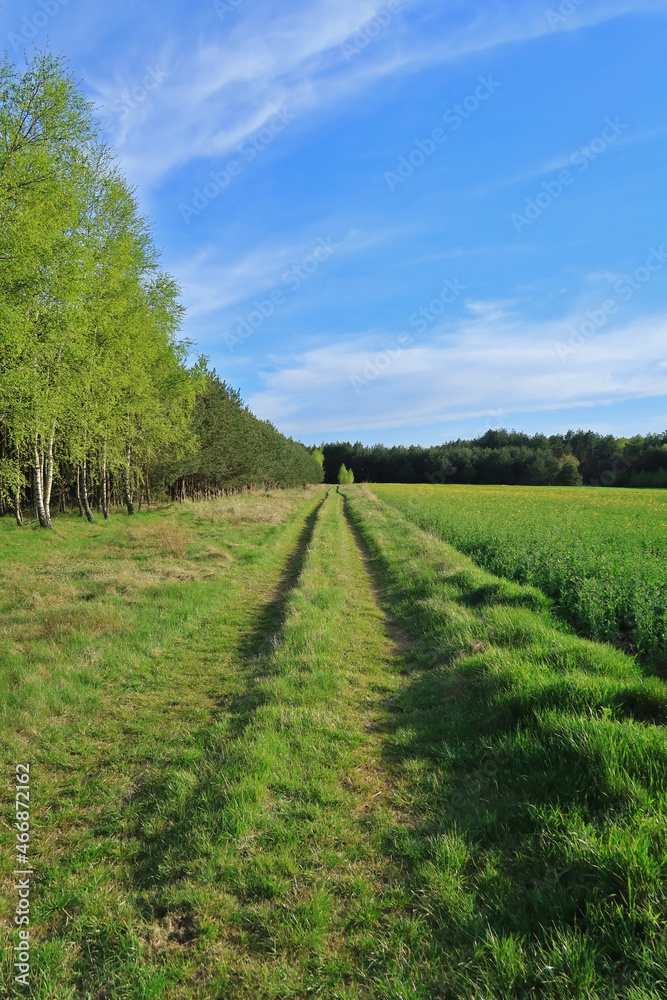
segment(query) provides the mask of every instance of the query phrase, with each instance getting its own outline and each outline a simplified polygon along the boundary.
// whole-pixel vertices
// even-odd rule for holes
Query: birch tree
[[[121,482],[127,513],[134,514],[135,489],[148,489],[152,480],[192,485],[220,488],[247,484],[319,481],[320,467],[304,447],[281,436],[272,425],[256,419],[237,395],[208,370],[205,358],[189,364],[193,345],[179,337],[184,313],[176,280],[162,270],[149,224],[140,211],[135,194],[119,171],[94,122],[92,110],[62,58],[38,53],[23,72],[6,60],[0,64],[0,515],[12,503],[18,525],[22,523],[26,500],[31,499],[41,527],[51,528],[51,498],[54,482],[74,492],[81,514],[91,522],[96,495],[106,519],[110,513],[109,485]]]

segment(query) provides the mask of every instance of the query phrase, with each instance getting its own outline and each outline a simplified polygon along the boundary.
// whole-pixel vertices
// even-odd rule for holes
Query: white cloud
[[[285,244],[264,244],[241,257],[222,260],[219,251],[212,247],[204,249],[192,258],[174,265],[173,269],[179,277],[189,318],[196,318],[232,308],[282,285],[281,276],[294,265],[298,265],[311,255],[321,241],[336,247],[332,258],[345,254],[360,253],[373,247],[393,240],[401,234],[402,229],[390,228],[367,232],[352,227],[342,234],[333,222],[328,228],[325,221],[318,233],[311,236],[303,234],[297,243]]]
[[[563,361],[556,344],[568,341],[570,325],[577,319],[529,325],[507,316],[499,320],[497,311],[438,329],[427,344],[402,347],[394,356],[384,348],[391,338],[371,349],[365,337],[305,352],[278,370],[263,375],[270,388],[255,395],[249,403],[262,416],[277,420],[288,433],[297,434],[421,425],[483,416],[492,411],[524,412],[561,409],[667,394],[666,338],[667,314],[598,334]]]
[[[481,197],[499,192],[520,184],[543,177],[562,169],[573,170],[573,162],[572,157],[588,146],[588,142],[594,140],[596,136],[590,135],[587,142],[583,142],[566,153],[560,154],[536,164],[518,173],[496,180],[484,185],[479,186],[470,192],[471,197]],[[667,126],[661,126],[620,137],[609,144],[608,148],[603,155],[631,146],[647,142],[667,132]],[[606,123],[601,122],[600,127],[604,128]]]
[[[441,0],[410,0],[382,35],[347,62],[340,47],[386,4],[386,0],[303,0],[282,10],[269,3],[241,5],[222,28],[213,18],[205,36],[161,46],[157,53],[115,75],[113,80],[92,77],[89,81],[94,97],[108,110],[118,98],[119,88],[139,82],[147,64],[162,62],[169,75],[131,115],[116,123],[114,135],[124,167],[135,182],[156,183],[165,173],[194,159],[226,156],[283,106],[300,118],[313,110],[357,97],[366,87],[389,75],[409,72],[510,43],[526,41],[552,32],[542,0],[509,3],[467,5],[464,23],[453,9],[453,25],[443,28]],[[665,0],[589,0],[566,22],[567,31],[587,26],[630,12],[665,12]],[[433,17],[439,15],[438,30],[433,31]]]
[[[142,182],[156,182],[164,173],[193,159],[228,155],[283,107],[298,115],[323,102],[352,91],[379,71],[363,60],[357,61],[346,74],[331,72],[341,62],[340,45],[383,6],[383,0],[309,0],[275,16],[269,10],[239,9],[231,30],[222,31],[218,25],[194,43],[191,51],[182,45],[179,55],[163,51],[160,58],[169,75],[150,96],[151,116],[146,115],[147,102],[121,124],[115,123],[114,139],[125,168],[133,179]],[[108,114],[122,87],[141,77],[142,72],[127,70],[112,81],[92,78],[88,82],[94,97]]]

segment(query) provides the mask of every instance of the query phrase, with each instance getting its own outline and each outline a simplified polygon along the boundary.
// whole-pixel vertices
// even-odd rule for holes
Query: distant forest
[[[125,504],[128,514],[157,496],[181,499],[256,486],[291,486],[322,481],[321,457],[252,415],[235,391],[209,369],[206,357],[188,365],[193,345],[178,338],[184,313],[176,280],[162,270],[149,223],[140,213],[134,191],[119,171],[95,121],[93,110],[61,58],[39,52],[23,71],[6,59],[0,63],[0,516],[12,510],[19,525],[29,504],[42,527],[50,528],[52,503],[62,512],[73,505],[91,521],[96,506],[106,519],[115,504]]]
[[[361,444],[337,443],[323,445],[325,482],[335,483],[342,464],[353,472],[356,482],[401,483],[457,483],[464,484],[600,486],[667,488],[667,432],[622,438],[581,430],[568,432],[564,435],[529,435],[515,431],[490,430],[474,440],[458,440],[433,447],[405,446],[388,447],[381,445],[366,447]]]

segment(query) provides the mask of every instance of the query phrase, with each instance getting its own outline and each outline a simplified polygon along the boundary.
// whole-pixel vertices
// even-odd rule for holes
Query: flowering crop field
[[[438,535],[496,574],[538,587],[552,599],[559,613],[584,635],[635,650],[659,664],[667,661],[667,491],[554,487],[375,485],[372,490],[424,529]]]

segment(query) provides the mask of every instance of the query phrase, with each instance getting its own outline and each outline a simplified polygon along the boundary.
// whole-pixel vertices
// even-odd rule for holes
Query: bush
[[[556,485],[567,486],[579,486],[583,484],[583,478],[579,470],[579,463],[576,457],[571,454],[564,454],[560,460],[560,469],[556,478]]]

